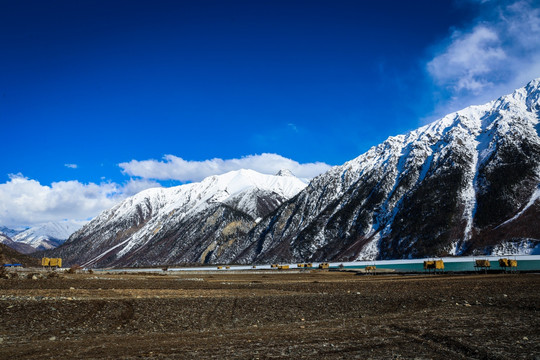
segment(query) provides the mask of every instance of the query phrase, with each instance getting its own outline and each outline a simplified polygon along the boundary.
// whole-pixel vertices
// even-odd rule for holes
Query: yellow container
[[[365,269],[367,271],[372,271],[376,270],[376,266],[366,266]]]
[[[49,266],[50,262],[50,258],[45,257],[43,258],[42,259],[42,266]]]
[[[305,266],[307,268],[312,268],[313,267],[312,263],[306,263]]]
[[[517,267],[517,260],[514,260],[506,258],[502,258],[498,260],[499,264],[499,266],[503,268],[510,267]]]
[[[298,269],[299,268],[303,268],[304,266],[304,265],[302,262],[301,264],[297,264]]]
[[[490,266],[490,261],[486,259],[482,259],[484,260],[477,260],[475,261],[475,265],[476,267],[489,268]]]
[[[281,270],[289,269],[289,265],[278,265],[278,269]]]
[[[438,270],[444,270],[444,264],[443,260],[436,260],[435,263],[435,269]]]
[[[509,261],[510,260],[506,258],[502,258],[498,260],[500,268],[501,267],[508,267],[510,266]]]
[[[320,263],[319,265],[319,269],[327,269],[329,268],[329,264],[327,263]]]
[[[217,266],[217,269],[223,269],[223,266]]]

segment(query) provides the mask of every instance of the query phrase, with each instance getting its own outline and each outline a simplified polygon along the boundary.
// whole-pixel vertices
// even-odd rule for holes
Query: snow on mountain
[[[117,264],[161,264],[169,262],[193,262],[195,257],[200,262],[213,261],[219,257],[221,250],[249,231],[255,224],[255,219],[262,218],[302,190],[307,185],[295,177],[266,175],[250,170],[239,170],[216,176],[209,177],[198,183],[193,183],[170,188],[156,188],[143,191],[127,199],[111,209],[105,211],[76,233],[56,252],[68,261],[75,261],[87,266]]]
[[[58,246],[68,239],[70,235],[81,228],[86,222],[70,220],[68,221],[51,222],[32,227],[15,235],[12,240],[18,243],[25,244],[31,246],[35,251],[52,249]]]
[[[11,238],[12,238],[16,235],[25,230],[20,230],[12,229],[7,227],[1,226],[0,229],[0,234],[3,234]]]
[[[3,233],[0,233],[0,243],[1,243],[15,250],[20,253],[27,254],[35,251],[35,249],[29,245],[13,241],[11,238]]]
[[[392,137],[355,159],[334,168],[314,179],[304,191],[278,209],[276,214],[263,220],[249,235],[244,247],[230,248],[231,255],[239,262],[265,261],[346,260],[378,258],[400,258],[492,252],[502,243],[521,241],[521,250],[528,246],[536,247],[540,238],[539,216],[540,212],[540,131],[539,118],[540,78],[513,93],[481,106],[473,106],[448,115],[433,123],[406,134]]]

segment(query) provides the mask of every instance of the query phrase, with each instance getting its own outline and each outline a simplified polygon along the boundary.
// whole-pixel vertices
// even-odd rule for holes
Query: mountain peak
[[[276,173],[276,176],[291,177],[296,177],[290,170],[286,169],[282,169],[277,172],[279,173]]]

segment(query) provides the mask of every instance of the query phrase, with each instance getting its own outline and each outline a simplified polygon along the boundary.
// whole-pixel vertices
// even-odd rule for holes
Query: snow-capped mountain
[[[65,221],[51,222],[32,227],[24,231],[17,233],[12,239],[15,243],[24,244],[30,246],[33,251],[27,248],[23,251],[19,250],[20,252],[29,253],[40,250],[47,250],[55,248],[63,243],[72,234],[83,226],[86,222],[67,220]]]
[[[20,253],[27,254],[35,251],[35,249],[29,245],[23,243],[19,243],[14,241],[8,236],[3,233],[0,233],[0,243],[1,243],[15,250]]]
[[[479,253],[498,253],[506,251],[527,253],[540,252],[540,102],[540,78],[513,93],[481,106],[471,106],[409,133],[392,137],[353,160],[334,168],[314,179],[305,190],[257,225],[246,241],[228,249],[230,257],[239,262],[303,261],[401,258]]]
[[[0,226],[0,234],[6,235],[8,237],[12,238],[19,233],[25,230],[18,230],[9,228],[4,226]]]
[[[146,265],[191,262],[204,262],[231,261],[220,257],[224,250],[246,235],[257,222],[303,189],[307,184],[292,176],[280,176],[264,175],[251,170],[239,170],[216,176],[211,176],[198,183],[193,183],[170,188],[154,188],[143,191],[102,213],[88,224],[72,235],[66,243],[52,253],[65,259],[67,263],[78,263],[85,266]]]

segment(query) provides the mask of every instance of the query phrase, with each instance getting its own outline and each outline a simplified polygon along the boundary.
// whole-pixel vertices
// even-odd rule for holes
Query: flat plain
[[[283,358],[454,359],[540,359],[540,274],[436,275],[356,275],[352,273],[315,270],[307,271],[277,271],[226,271],[212,272],[59,274],[53,277],[44,272],[33,278],[22,273],[18,279],[0,279],[0,358],[5,359],[262,359]]]

